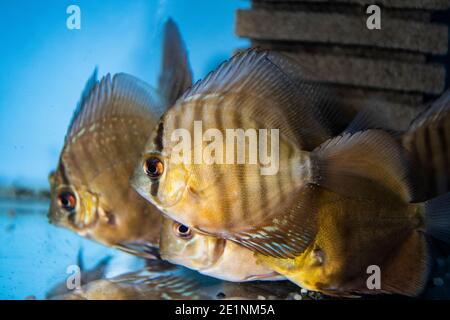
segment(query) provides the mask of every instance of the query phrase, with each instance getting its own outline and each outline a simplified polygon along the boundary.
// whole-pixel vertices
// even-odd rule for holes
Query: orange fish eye
[[[149,176],[152,179],[157,179],[163,174],[164,170],[164,166],[162,162],[159,158],[155,157],[149,157],[144,163],[143,167],[144,171],[148,177]]]
[[[62,191],[58,196],[58,204],[59,206],[67,211],[74,211],[76,206],[76,198],[74,194],[72,192],[68,191]]]
[[[192,236],[192,232],[191,228],[177,222],[174,222],[173,227],[175,234],[179,237],[185,239],[190,239]]]

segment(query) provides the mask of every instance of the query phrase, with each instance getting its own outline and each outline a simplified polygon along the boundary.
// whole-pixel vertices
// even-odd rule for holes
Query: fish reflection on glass
[[[239,283],[222,281],[201,275],[196,272],[169,264],[159,260],[155,260],[151,265],[142,270],[107,279],[93,281],[70,293],[49,298],[55,300],[160,300],[164,300],[229,299],[291,299],[299,294],[299,289],[294,284],[284,281],[274,283],[256,282]]]
[[[161,261],[156,261],[156,263],[142,270],[125,274],[120,276],[109,279],[104,279],[93,281],[68,294],[51,297],[51,299],[58,300],[138,300],[144,299],[146,300],[191,299],[198,299],[206,297],[196,292],[202,284],[193,272],[187,272],[174,266]]]
[[[108,75],[100,81],[96,81],[96,71],[88,82],[68,130],[57,170],[50,175],[51,191],[51,205],[49,216],[52,223],[71,229],[79,234],[110,246],[114,246],[127,252],[151,258],[158,255],[157,249],[161,219],[157,209],[139,196],[129,185],[130,175],[144,145],[148,134],[156,124],[160,116],[167,106],[191,84],[191,76],[186,52],[176,26],[170,19],[165,26],[162,68],[158,91],[154,90],[141,80],[126,74],[117,74],[112,78]]]
[[[80,269],[80,284],[83,285],[92,282],[92,281],[104,278],[112,257],[111,256],[107,256],[102,259],[91,269],[87,269],[85,266],[82,255],[84,250],[80,249],[78,254],[77,265]],[[65,294],[70,292],[67,285],[67,281],[65,280],[62,282],[57,284],[53,287],[47,291],[46,296],[48,298]]]
[[[225,280],[239,282],[255,280],[281,280],[285,278],[258,262],[253,252],[237,244],[227,240],[201,234],[194,231],[190,228],[186,226],[164,217],[161,231],[160,250],[161,258],[173,263],[185,266],[206,275]]]

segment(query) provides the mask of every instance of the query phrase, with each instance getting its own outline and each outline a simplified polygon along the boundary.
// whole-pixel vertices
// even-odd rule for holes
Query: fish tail
[[[426,232],[430,235],[438,239],[447,243],[450,243],[450,192],[445,194],[444,194],[425,202],[424,204],[425,208],[425,218]]]

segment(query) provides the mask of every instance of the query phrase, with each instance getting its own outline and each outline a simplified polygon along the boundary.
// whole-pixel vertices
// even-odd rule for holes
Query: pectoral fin
[[[279,258],[293,258],[302,253],[314,238],[316,233],[316,202],[317,191],[314,186],[309,185],[300,191],[299,197],[287,208],[281,210],[280,214],[261,225],[257,227],[250,228],[244,231],[233,233],[228,239],[260,254]]]

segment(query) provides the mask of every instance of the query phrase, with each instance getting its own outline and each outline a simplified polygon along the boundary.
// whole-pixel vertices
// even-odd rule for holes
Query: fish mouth
[[[58,219],[58,217],[51,205],[48,211],[47,216],[48,222],[53,225],[57,226],[60,225],[61,221],[61,219]]]

